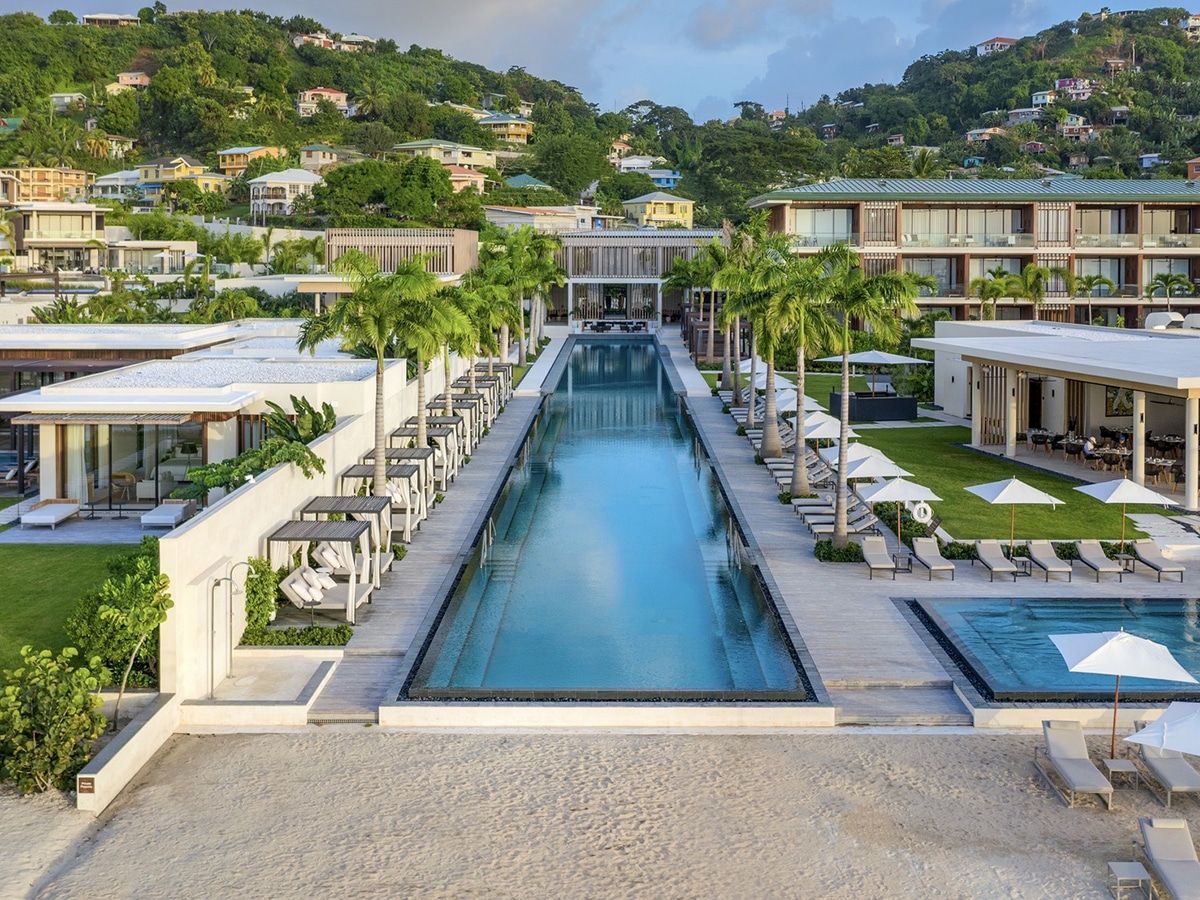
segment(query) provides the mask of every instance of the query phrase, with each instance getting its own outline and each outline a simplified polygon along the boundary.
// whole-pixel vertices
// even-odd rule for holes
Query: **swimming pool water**
[[[996,700],[1112,699],[1115,680],[1112,676],[1071,673],[1048,635],[1124,630],[1166,645],[1184,668],[1200,678],[1200,604],[1197,600],[1040,599],[1006,600],[921,600],[916,602],[961,656],[960,665],[981,680]],[[1122,678],[1121,697],[1129,699],[1157,700],[1200,696],[1200,688],[1194,685],[1138,678]]]
[[[492,513],[495,538],[479,549],[465,571],[408,690],[408,697],[635,698],[649,697],[803,699],[804,691],[792,648],[754,574],[731,564],[728,536],[731,525],[714,474],[697,449],[692,431],[666,378],[654,344],[648,341],[576,343],[561,381],[535,426],[524,464],[514,469]]]

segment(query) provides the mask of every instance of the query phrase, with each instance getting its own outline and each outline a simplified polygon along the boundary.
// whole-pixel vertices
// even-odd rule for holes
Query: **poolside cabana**
[[[1183,507],[1200,509],[1200,330],[1131,330],[1043,323],[938,322],[936,338],[914,340],[913,346],[935,351],[937,401],[945,410],[970,417],[972,447],[1002,446],[1005,457],[1016,458],[1019,436],[1037,425],[1057,434],[1097,435],[1103,429],[1129,433],[1131,448],[1130,479],[1144,485],[1148,433],[1170,433],[1182,436]]]
[[[348,574],[348,582],[335,588],[328,595],[345,603],[346,622],[354,625],[356,608],[368,601],[372,590],[372,570],[378,570],[378,546],[373,565],[369,537],[372,527],[371,522],[359,520],[333,521],[292,521],[284,524],[267,538],[267,554],[273,569],[286,565],[290,571],[295,554],[299,551],[302,562],[307,559],[310,545],[329,542],[345,559],[356,560],[356,550],[363,562],[361,571],[351,564]]]
[[[391,503],[389,498],[368,496],[364,497],[331,495],[314,497],[300,510],[301,522],[310,516],[319,521],[332,515],[339,515],[351,520],[367,522],[370,526],[370,541],[377,558],[374,570],[373,585],[379,588],[381,572],[389,569],[394,555],[390,552],[392,542]]]
[[[399,493],[404,502],[397,502],[397,495],[392,495],[393,512],[400,511],[404,513],[401,539],[407,543],[411,542],[413,526],[427,517],[427,506],[419,478],[419,466],[410,464],[390,464],[385,466],[385,478],[390,482],[395,482],[400,489]],[[374,477],[374,465],[357,464],[347,467],[339,476],[343,495],[354,496],[365,489]]]
[[[434,458],[436,454],[433,447],[423,448],[385,448],[384,453],[385,462],[392,464],[409,464],[418,466],[418,480],[420,488],[426,496],[427,501],[432,500],[436,482]],[[375,457],[373,448],[363,455],[361,462],[365,464],[373,464]],[[443,484],[439,489],[444,491],[447,487]]]

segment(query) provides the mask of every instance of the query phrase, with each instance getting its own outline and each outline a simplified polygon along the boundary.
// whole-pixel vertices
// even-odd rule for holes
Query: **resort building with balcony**
[[[313,187],[324,183],[322,177],[307,170],[294,168],[273,173],[269,173],[249,181],[251,208],[252,217],[256,218],[271,215],[284,216],[292,214],[294,201],[300,196],[311,196]]]
[[[943,310],[956,320],[980,315],[980,302],[967,294],[972,281],[1000,269],[1015,274],[1031,263],[1109,279],[1114,287],[1099,287],[1091,297],[1070,296],[1061,278],[1052,278],[1037,318],[1061,322],[1122,321],[1132,325],[1154,310],[1200,311],[1200,299],[1190,290],[1176,290],[1171,298],[1148,295],[1156,275],[1176,275],[1194,287],[1200,284],[1200,182],[1162,179],[1121,181],[1048,178],[1040,180],[957,179],[936,181],[909,179],[844,179],[772,192],[750,200],[751,209],[769,209],[771,230],[790,235],[796,253],[812,253],[831,244],[846,243],[858,250],[868,275],[884,271],[915,272],[936,278],[937,288],[917,301],[926,310]],[[996,319],[1031,319],[1036,313],[1029,300],[1005,298],[994,306]]]
[[[434,139],[425,139],[395,145],[392,150],[399,155],[409,157],[422,156],[434,159],[444,165],[457,165],[468,169],[495,168],[497,161],[496,152],[462,144]]]
[[[333,104],[344,117],[349,118],[356,114],[356,107],[348,102],[348,96],[346,92],[324,87],[316,87],[311,89],[299,92],[296,103],[296,109],[299,116],[304,117],[310,117],[316,112],[321,101],[326,100]]]
[[[117,172],[97,177],[91,189],[91,199],[102,199],[117,202],[133,201],[139,198],[140,173],[136,168]]]
[[[975,45],[978,55],[987,55],[993,53],[1002,52],[1011,48],[1018,42],[1014,39],[1006,37],[999,36]]]
[[[86,170],[61,167],[25,167],[0,168],[0,176],[7,176],[16,188],[8,202],[48,202],[71,201],[87,198],[96,176]]]
[[[19,269],[82,271],[89,268],[97,268],[102,264],[105,240],[104,209],[86,203],[36,202],[16,204],[13,208],[13,254]]]
[[[82,15],[81,20],[83,26],[112,28],[140,26],[142,20],[136,15],[132,15],[105,13],[94,13],[96,14]]]
[[[693,222],[694,201],[659,191],[637,197],[623,202],[627,220],[640,227],[662,227],[691,229]]]
[[[218,168],[223,174],[235,177],[244,174],[251,161],[262,158],[271,158],[278,159],[284,157],[287,153],[286,148],[277,146],[241,146],[218,151]]]
[[[477,121],[479,126],[492,132],[496,139],[508,143],[527,144],[533,133],[534,123],[524,117],[507,113],[495,113]]]
[[[165,185],[178,181],[192,181],[202,193],[224,192],[231,178],[222,174],[207,171],[203,163],[185,155],[172,158],[164,157],[149,161],[138,166],[140,180],[139,189],[142,195],[142,202],[146,205],[154,206],[161,202]]]
[[[149,87],[151,80],[149,75],[142,71],[127,71],[118,73],[117,82],[121,86],[134,88]]]

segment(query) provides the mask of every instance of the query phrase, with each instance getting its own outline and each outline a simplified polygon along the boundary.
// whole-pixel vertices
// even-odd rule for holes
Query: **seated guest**
[[[1084,441],[1083,452],[1084,460],[1092,462],[1091,468],[1094,470],[1097,469],[1096,461],[1099,459],[1097,452],[1097,443],[1095,437],[1090,436]]]

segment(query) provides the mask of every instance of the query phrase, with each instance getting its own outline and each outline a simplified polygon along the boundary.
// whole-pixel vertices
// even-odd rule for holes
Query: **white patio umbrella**
[[[1126,478],[1079,486],[1074,489],[1107,504],[1121,503],[1122,507],[1121,526],[1121,541],[1122,553],[1125,549],[1126,505],[1130,503],[1139,504],[1151,504],[1165,506],[1173,505],[1173,501],[1163,495],[1137,484]]]
[[[892,501],[896,502],[896,521],[897,553],[902,551],[901,526],[901,502],[922,502],[937,501],[941,499],[929,489],[921,485],[897,477],[890,480],[857,489],[859,496],[865,501],[872,503]],[[854,477],[853,470],[849,469],[850,477]]]
[[[835,421],[833,422],[823,422],[809,429],[806,424],[805,435],[805,439],[818,440],[828,440],[837,441],[840,439],[841,427],[840,422]],[[856,438],[859,436],[852,430],[848,430],[848,438]]]
[[[964,488],[993,505],[1010,505],[1010,556],[1015,542],[1015,506],[1028,504],[1059,505],[1062,501],[1013,477],[1009,479]]]
[[[1177,701],[1173,701],[1157,720],[1124,740],[1162,749],[1195,755],[1200,755],[1200,703]]]
[[[765,369],[765,362],[759,357],[750,357],[740,361],[738,368],[740,372],[744,374],[750,372],[756,361],[758,369]]]
[[[882,452],[877,449],[861,443],[852,443],[847,448],[847,463],[870,455],[883,456]],[[839,449],[835,447],[829,447],[820,449],[819,453],[822,459],[836,469],[838,463]]]
[[[780,384],[786,385],[794,387],[795,382],[787,377],[776,372],[774,377],[776,386],[776,392],[778,393]],[[754,384],[755,388],[761,390],[765,390],[767,378],[765,371],[760,371],[757,375]]]
[[[896,478],[911,477],[912,473],[905,470],[883,455],[867,456],[847,464],[847,479],[884,478]]]
[[[825,422],[841,422],[838,418],[833,416],[822,410],[814,410],[806,415],[804,421],[806,428],[813,427]]]
[[[1121,630],[1114,632],[1050,635],[1071,672],[1115,675],[1116,679],[1114,695],[1111,752],[1111,758],[1115,758],[1116,726],[1121,676],[1196,683],[1196,679],[1179,664],[1164,645]]]
[[[776,392],[776,405],[779,412],[795,411],[797,395],[795,389],[786,388]],[[804,399],[804,411],[822,411],[826,408],[814,399],[805,394]]]
[[[876,350],[870,350],[850,354],[848,359],[851,364],[872,367],[872,393],[875,393],[875,375],[879,366],[891,365],[930,364],[930,361]],[[832,363],[842,363],[842,356],[837,355],[820,359],[819,362]]]

